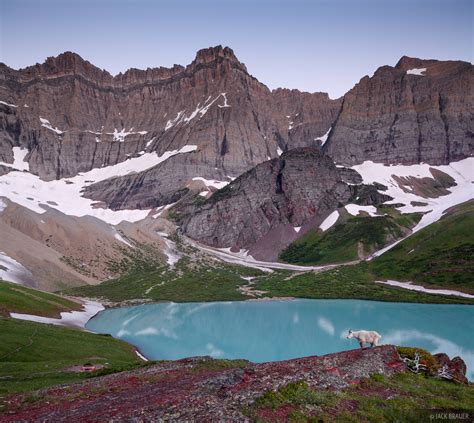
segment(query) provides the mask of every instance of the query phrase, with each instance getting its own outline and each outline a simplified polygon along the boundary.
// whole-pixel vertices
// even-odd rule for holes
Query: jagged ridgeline
[[[468,62],[427,60],[404,57],[394,66],[381,66],[372,77],[365,76],[343,98],[331,99],[326,92],[309,93],[285,89],[270,90],[250,74],[230,48],[218,46],[199,51],[190,65],[130,71],[113,76],[70,51],[19,71],[0,63],[0,197],[5,210],[0,215],[0,250],[5,252],[11,265],[25,266],[30,275],[22,279],[32,285],[49,289],[80,285],[117,277],[133,263],[154,259],[170,262],[172,242],[159,235],[159,231],[177,232],[217,248],[245,249],[260,260],[285,260],[296,264],[340,262],[333,245],[341,238],[348,242],[346,260],[363,259],[390,242],[439,219],[444,209],[470,199],[469,171],[474,135],[473,66]],[[338,226],[327,232],[337,220]]]

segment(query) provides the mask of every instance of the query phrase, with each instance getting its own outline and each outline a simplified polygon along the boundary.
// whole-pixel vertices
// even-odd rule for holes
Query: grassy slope
[[[267,296],[284,297],[289,296],[303,298],[326,299],[360,299],[386,301],[401,302],[434,303],[449,303],[474,304],[474,300],[465,298],[428,294],[374,283],[374,276],[368,263],[364,262],[359,264],[350,266],[343,266],[323,272],[317,273],[309,272],[291,277],[291,273],[276,272],[264,278],[258,278],[255,284],[255,289],[267,291]]]
[[[139,365],[143,362],[136,356],[132,347],[125,343],[104,335],[98,335],[74,329],[6,318],[0,318],[0,331],[1,335],[0,350],[0,411],[2,394],[38,389],[57,384],[79,380],[87,376],[86,374],[67,371],[68,367],[90,363],[108,364],[107,369],[112,372]]]
[[[336,298],[429,303],[457,303],[474,304],[474,300],[427,294],[376,284],[374,280],[384,278],[412,280],[416,282],[431,281],[441,286],[452,287],[468,291],[472,290],[473,215],[471,202],[457,207],[450,211],[446,217],[405,240],[392,250],[375,260],[352,266],[347,266],[319,273],[309,272],[303,274],[287,271],[276,271],[270,274],[265,274],[257,270],[215,262],[209,263],[191,261],[187,258],[181,260],[174,269],[142,265],[136,267],[126,276],[94,286],[87,286],[71,289],[67,293],[89,297],[102,298],[115,302],[142,299],[150,301],[196,301],[241,300],[249,298],[238,291],[239,286],[248,285],[240,276],[257,276],[253,288],[266,291],[265,296],[315,298]],[[379,208],[379,213],[387,213],[391,218],[383,217],[399,227],[411,227],[420,215],[401,215],[391,208]],[[344,225],[361,225],[355,233],[362,234],[361,229],[373,224],[378,225],[377,218],[358,217],[346,219]],[[338,251],[342,254],[341,262],[353,257],[344,255],[345,240],[337,228],[333,228],[332,243],[339,238],[342,246],[326,253],[326,258]],[[347,242],[354,247],[353,238]],[[453,272],[454,263],[458,272]],[[422,279],[423,274],[430,279]]]
[[[86,286],[70,289],[66,293],[88,297],[103,298],[115,302],[137,299],[144,299],[154,301],[173,301],[177,302],[194,301],[241,300],[248,298],[238,291],[238,287],[246,283],[240,276],[258,275],[263,273],[257,270],[236,266],[227,265],[217,262],[212,267],[201,263],[192,263],[188,257],[180,260],[174,269],[169,269],[165,267],[141,266],[134,269],[128,274],[120,278],[108,281],[96,286]]]
[[[10,312],[33,314],[41,316],[60,318],[60,312],[74,310],[78,310],[82,309],[82,305],[68,299],[52,294],[24,287],[17,284],[6,282],[0,280],[0,316],[9,316]]]
[[[434,415],[436,410],[449,410],[461,413],[472,413],[472,406],[474,402],[474,390],[473,386],[459,385],[454,383],[410,373],[401,373],[389,378],[385,378],[381,375],[375,374],[355,387],[346,389],[340,392],[321,390],[312,390],[303,382],[291,383],[281,388],[276,392],[268,392],[256,400],[246,414],[254,420],[262,422],[273,421],[313,422],[362,422],[385,422],[390,421],[409,422],[419,422],[430,421],[430,415]]]
[[[354,217],[341,209],[339,221],[331,228],[325,232],[318,229],[312,230],[288,246],[280,255],[280,259],[285,262],[304,265],[316,264],[343,263],[359,259],[358,250],[359,243],[363,246],[364,253],[367,254],[383,247],[389,242],[403,236],[422,216],[416,213],[407,215],[402,215],[391,207],[378,208],[378,213],[384,215],[379,217],[358,216]]]
[[[144,299],[152,301],[173,301],[177,302],[194,301],[215,301],[244,300],[250,298],[238,291],[239,286],[246,286],[247,282],[240,277],[252,275],[256,276],[253,287],[257,290],[267,291],[263,296],[274,297],[365,299],[391,301],[430,303],[457,303],[474,304],[474,300],[426,294],[374,283],[374,277],[367,262],[351,266],[343,266],[320,273],[310,272],[300,274],[289,271],[275,271],[269,275],[257,270],[243,267],[227,265],[220,263],[212,267],[202,264],[191,264],[187,258],[180,262],[174,272],[163,269],[146,268],[136,269],[124,277],[94,286],[86,286],[72,289],[66,292],[87,297],[101,298],[115,302],[124,302],[135,299]]]
[[[462,289],[468,292],[474,293],[474,201],[470,201],[452,209],[439,221],[421,230],[373,261],[372,266],[374,272],[377,276],[389,279],[415,281],[427,285],[432,285]]]

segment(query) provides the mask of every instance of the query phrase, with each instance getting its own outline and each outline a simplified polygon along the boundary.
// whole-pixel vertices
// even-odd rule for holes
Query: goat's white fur
[[[366,343],[368,343],[372,346],[377,346],[381,336],[378,332],[374,331],[369,331],[363,330],[355,331],[349,330],[347,337],[348,339],[353,338],[357,339],[359,342],[361,348],[363,348],[365,344]]]

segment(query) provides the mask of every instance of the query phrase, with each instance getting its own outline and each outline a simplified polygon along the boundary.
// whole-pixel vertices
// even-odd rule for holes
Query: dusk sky
[[[399,58],[404,55],[426,58],[463,60],[473,62],[473,12],[471,0],[312,0],[219,0],[156,0],[0,0],[0,61],[14,68],[25,67],[65,51],[74,51],[97,66],[115,75],[131,67],[142,68],[191,63],[198,49],[220,44],[230,46],[252,74],[271,88],[284,87],[310,91],[327,91],[333,99],[342,95],[365,75],[371,75],[381,64],[395,65]]]

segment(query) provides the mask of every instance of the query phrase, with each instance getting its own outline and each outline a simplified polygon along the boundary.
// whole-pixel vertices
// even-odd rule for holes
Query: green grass
[[[264,296],[333,299],[359,299],[406,302],[474,304],[474,300],[461,298],[429,294],[374,283],[375,280],[386,279],[410,280],[431,283],[441,286],[468,289],[472,286],[473,258],[471,248],[474,234],[472,204],[467,203],[450,211],[445,218],[403,241],[396,247],[375,260],[338,268],[318,273],[308,272],[301,274],[289,271],[278,271],[268,274],[252,269],[222,263],[182,258],[174,269],[141,262],[133,267],[125,276],[94,286],[87,286],[70,289],[65,293],[88,297],[101,298],[117,303],[135,300],[148,301],[211,301],[244,300],[250,298],[239,291],[239,287],[247,285],[242,276],[256,276],[253,288],[265,292]],[[304,243],[314,239],[321,244],[325,238],[326,245],[333,245],[324,255],[330,261],[337,261],[333,255],[337,254],[340,262],[353,258],[354,240],[362,237],[375,245],[381,240],[375,229],[381,224],[385,228],[411,228],[420,218],[419,214],[402,215],[392,207],[379,207],[378,212],[386,215],[380,218],[358,217],[341,217],[342,223],[326,233],[328,238],[312,232],[303,238]],[[451,257],[450,265],[446,266],[445,256]],[[423,274],[429,275],[429,280],[421,278]],[[452,265],[455,261],[456,270]]]
[[[319,273],[311,272],[300,274],[290,271],[281,270],[268,274],[252,269],[220,263],[213,267],[192,263],[187,259],[183,259],[173,271],[164,268],[135,270],[120,279],[108,281],[96,286],[87,286],[70,289],[67,293],[87,297],[100,298],[117,303],[123,303],[134,300],[187,302],[196,301],[220,301],[245,300],[249,298],[241,293],[238,288],[248,283],[240,277],[252,275],[257,277],[254,281],[254,289],[265,291],[265,297],[289,297],[323,299],[359,299],[402,302],[474,304],[474,300],[461,298],[428,294],[375,283],[370,263],[365,262],[350,266],[342,266]]]
[[[319,228],[313,229],[291,244],[280,254],[280,259],[285,262],[304,265],[338,263],[349,262],[359,259],[359,246],[361,246],[364,257],[374,251],[382,248],[388,243],[401,237],[422,217],[418,214],[402,215],[392,208],[384,207],[378,209],[379,214],[386,214],[382,216],[376,217],[360,216],[352,217],[341,209],[342,214],[336,224],[326,232],[322,232]]]
[[[86,286],[74,288],[64,292],[70,294],[98,298],[103,298],[113,302],[120,302],[138,299],[150,301],[166,301],[185,302],[242,300],[249,298],[238,291],[238,287],[247,284],[241,276],[262,275],[261,271],[243,267],[227,265],[217,262],[212,266],[198,262],[193,262],[186,256],[172,269],[165,267],[143,266],[133,269],[126,275],[120,278],[104,282],[95,286]]]
[[[463,413],[472,413],[474,401],[474,387],[463,385],[410,373],[399,373],[391,378],[375,375],[362,381],[358,386],[340,391],[313,390],[303,381],[289,384],[281,388],[276,392],[267,392],[255,401],[250,408],[244,411],[250,418],[259,422],[276,421],[271,415],[278,416],[278,421],[301,422],[381,422],[430,421],[430,416],[437,410],[448,410]]]
[[[474,300],[465,298],[427,294],[375,283],[370,263],[363,262],[356,265],[346,266],[340,266],[334,269],[318,273],[310,272],[291,277],[291,272],[275,272],[263,278],[257,278],[255,285],[255,289],[267,291],[267,296],[324,299],[359,299],[400,302],[435,303],[445,303],[474,304]]]
[[[372,262],[373,271],[379,278],[414,281],[426,285],[452,288],[474,293],[474,200],[453,208],[443,218],[414,234]]]
[[[72,366],[88,363],[102,364],[112,371],[117,371],[138,366],[143,363],[135,354],[132,346],[106,335],[98,335],[74,329],[6,318],[0,318],[0,331],[1,335],[0,350],[0,411],[1,409],[1,397],[10,393],[34,390],[58,384],[80,380],[88,376],[83,373],[75,373],[67,370]]]
[[[33,314],[41,316],[60,318],[60,312],[74,310],[78,310],[82,309],[82,305],[68,299],[52,294],[24,287],[17,284],[6,282],[0,280],[0,316],[9,316],[10,312],[29,314]]]

